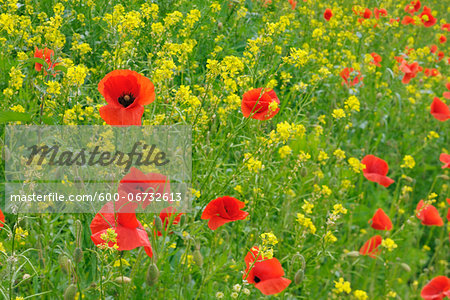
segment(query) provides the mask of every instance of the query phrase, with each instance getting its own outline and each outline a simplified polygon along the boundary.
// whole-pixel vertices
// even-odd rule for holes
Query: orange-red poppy
[[[450,298],[450,278],[449,278],[445,276],[437,276],[425,285],[421,291],[421,297],[426,300],[441,300],[445,298]]]
[[[371,62],[370,63],[379,67],[381,67],[380,61],[381,62],[382,60],[381,55],[380,57],[377,53],[373,52],[370,55],[373,57],[373,61]]]
[[[272,89],[257,88],[249,91],[244,94],[241,105],[241,109],[244,117],[248,118],[248,117],[259,120],[267,120],[273,118],[279,111],[278,104],[279,106],[280,102],[276,94]],[[276,106],[272,107],[271,104],[276,103]]]
[[[258,256],[259,251],[257,247],[253,247],[251,251],[245,256],[246,268],[243,277],[243,279],[248,281],[248,283],[252,284],[265,295],[269,295],[278,294],[288,287],[292,280],[283,277],[285,274],[280,262],[275,258],[265,260]]]
[[[433,117],[442,122],[445,121],[450,118],[450,108],[442,101],[437,97],[434,97],[433,101],[430,108],[430,112],[433,116]]]
[[[5,217],[1,209],[0,210],[0,231],[1,229],[4,225],[5,221]]]
[[[219,227],[229,222],[240,220],[244,220],[248,216],[248,212],[240,210],[245,207],[244,203],[232,197],[228,196],[224,196],[213,200],[206,206],[202,214],[201,219],[209,219],[208,226],[211,230],[215,230]]]
[[[348,68],[349,67],[345,68],[340,72],[340,76],[343,80],[341,84],[344,85],[344,84],[350,87],[357,85],[360,81],[361,83],[363,78],[360,71],[355,71],[352,67]]]
[[[418,72],[422,71],[422,67],[419,66],[418,62],[414,62],[410,64],[409,65],[406,61],[402,61],[399,69],[404,73],[404,75],[402,79],[402,83],[407,84],[409,83],[412,78],[415,78]]]
[[[413,13],[418,12],[421,7],[421,3],[420,0],[416,0],[418,1],[411,1],[409,5],[408,3],[405,8],[405,12],[412,14],[415,14]]]
[[[154,85],[148,78],[136,72],[129,70],[114,70],[106,75],[98,84],[98,89],[105,99],[108,104],[100,108],[100,115],[105,122],[110,125],[141,125],[141,120],[144,110],[144,106],[152,103],[155,99]]]
[[[109,201],[95,216],[90,225],[91,233],[92,231],[91,239],[95,245],[100,246],[104,245],[107,242],[102,238],[102,234],[106,234],[108,229],[113,229],[117,235],[116,240],[117,250],[121,251],[134,249],[138,247],[143,247],[148,256],[152,257],[153,254],[151,245],[146,231],[136,217],[135,213],[126,213],[118,212],[115,208],[115,203]],[[107,246],[112,247],[114,246],[114,242],[109,242]]]
[[[422,12],[419,16],[423,23],[425,27],[430,27],[436,24],[437,20],[432,14],[431,9],[426,6],[425,5]]]
[[[439,75],[440,74],[438,70],[435,68],[430,68],[432,69],[426,68],[424,71],[425,76],[430,77],[434,77]]]
[[[443,97],[447,99],[450,99],[450,82],[448,82],[447,84],[446,82],[446,87],[448,91],[447,91],[443,93]]]
[[[388,172],[389,168],[387,162],[382,159],[377,157],[373,155],[367,155],[362,159],[361,163],[365,165],[365,169],[363,171],[363,175],[369,180],[380,184],[386,187],[390,186],[395,181],[390,178],[386,176]]]
[[[368,8],[367,7],[364,11],[363,16],[364,19],[368,19],[370,18],[372,13],[370,9]]]
[[[413,18],[410,16],[404,16],[401,22],[402,25],[407,25],[411,24],[414,25],[415,23],[414,18]]]
[[[382,250],[378,247],[380,246],[382,242],[382,238],[379,234],[375,236],[371,237],[360,249],[359,253],[362,255],[367,255],[372,258],[376,258],[376,257],[381,251]]]
[[[54,51],[50,49],[46,48],[42,49],[35,47],[34,57],[43,59],[47,64],[48,65],[48,69],[52,69],[58,64],[53,62]],[[35,63],[35,70],[39,72],[42,70],[43,65],[39,63]],[[44,69],[44,74],[47,75],[47,71],[48,70]]]
[[[369,221],[370,224],[371,222],[371,227],[377,230],[388,230],[386,231],[392,230],[393,226],[391,221],[390,219],[384,211],[380,208],[378,208],[373,217]]]
[[[168,225],[169,227],[169,223],[172,219],[172,221],[171,225],[175,225],[179,223],[180,222],[182,213],[177,213],[177,210],[173,207],[167,207],[160,211],[159,217],[161,220],[163,224],[165,230],[167,230]],[[162,234],[159,230],[157,233],[158,236],[162,236]]]
[[[450,154],[442,153],[441,153],[439,158],[440,160],[444,165],[442,167],[443,169],[448,168],[450,168]],[[449,203],[450,205],[450,202]]]
[[[381,17],[379,16],[386,17],[388,15],[387,10],[383,8],[382,9],[374,8],[374,14],[376,19],[378,19]]]
[[[289,4],[291,5],[292,10],[295,10],[297,3],[297,1],[293,0],[289,0]]]
[[[332,10],[328,8],[325,11],[323,17],[324,15],[325,20],[329,21],[333,15]]]
[[[447,40],[446,36],[444,35],[440,35],[439,40],[440,43],[445,43]]]
[[[441,26],[442,31],[443,30],[450,31],[450,24],[448,23],[444,24]]]
[[[434,44],[430,46],[430,51],[431,53],[435,53],[438,49],[437,45]]]
[[[428,226],[443,226],[444,224],[442,219],[439,214],[438,210],[433,205],[429,204],[425,204],[423,200],[422,201],[421,199],[416,208],[416,216],[420,219],[422,224]]]

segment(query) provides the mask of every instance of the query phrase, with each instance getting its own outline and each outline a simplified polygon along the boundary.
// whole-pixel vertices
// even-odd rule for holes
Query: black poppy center
[[[254,278],[254,282],[257,283],[258,283],[262,280],[256,276]]]
[[[119,97],[118,100],[119,104],[120,104],[125,108],[129,106],[134,102],[135,98],[131,93],[125,93]]]

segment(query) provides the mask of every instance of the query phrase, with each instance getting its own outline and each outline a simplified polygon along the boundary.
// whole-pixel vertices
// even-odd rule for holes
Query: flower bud
[[[193,252],[193,259],[194,263],[198,265],[201,268],[203,265],[203,257],[200,251],[200,249],[199,251],[198,249]]]
[[[357,251],[351,251],[347,253],[346,256],[353,257],[357,257],[361,254]]]
[[[403,269],[407,272],[409,273],[410,271],[411,273],[411,269],[409,265],[405,263],[402,263],[400,264]]]
[[[75,284],[72,284],[68,286],[64,293],[64,300],[74,300],[76,296],[77,292],[77,288]]]
[[[183,214],[180,216],[180,220],[179,223],[178,223],[180,227],[184,226],[186,222],[186,218],[187,218],[185,214]]]
[[[80,220],[76,220],[75,224],[75,228],[76,246],[79,248],[81,248],[82,235],[83,227],[82,222]]]
[[[148,268],[146,276],[146,281],[147,285],[151,286],[156,283],[159,277],[159,271],[157,267],[153,262]]]
[[[119,276],[114,279],[114,280],[116,283],[129,284],[131,281],[132,280],[128,277],[124,276]]]
[[[304,277],[304,273],[303,269],[301,269],[297,271],[294,277],[294,282],[297,286],[298,285],[303,281]]]
[[[302,167],[300,171],[300,174],[302,177],[306,177],[308,173],[308,171],[306,167]]]
[[[58,259],[58,261],[63,272],[67,274],[69,274],[71,267],[71,262],[69,258],[65,255],[61,254]]]
[[[74,252],[74,262],[78,264],[79,263],[80,263],[83,258],[83,250],[82,252],[81,248],[76,248]]]
[[[156,214],[154,221],[155,227],[157,231],[162,232],[163,230],[163,226],[161,218],[157,215]]]

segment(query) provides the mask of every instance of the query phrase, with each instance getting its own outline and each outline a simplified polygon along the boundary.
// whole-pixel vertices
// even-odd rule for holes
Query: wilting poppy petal
[[[214,230],[226,223],[238,220],[244,220],[248,215],[248,213],[240,210],[246,205],[244,203],[232,197],[224,196],[213,200],[206,206],[202,214],[201,219],[209,219],[208,227],[212,230]]]
[[[440,160],[444,165],[442,166],[443,170],[445,168],[450,168],[450,154],[442,153],[441,152],[439,160],[440,158]]]
[[[445,276],[438,276],[434,278],[424,286],[421,292],[421,297],[426,300],[441,300],[445,298],[450,296],[450,278],[449,278]]]
[[[372,223],[371,227],[377,230],[388,230],[388,231],[392,229],[392,223],[390,219],[386,214],[380,207],[375,213],[373,217],[368,223]]]
[[[367,167],[363,170],[363,175],[370,181],[376,182],[385,187],[389,187],[395,181],[386,176],[389,170],[388,165],[384,160],[373,155],[368,155],[363,158],[364,159],[360,162]]]
[[[431,105],[430,110],[431,114],[438,120],[441,121],[445,121],[450,118],[450,108],[443,102],[437,97],[434,97],[433,101]]]
[[[360,251],[359,251],[361,255],[367,255],[372,258],[376,258],[376,257],[381,251],[382,250],[378,247],[380,246],[382,242],[382,238],[380,235],[376,235],[371,238],[361,247]]]
[[[258,88],[249,91],[244,94],[241,105],[241,109],[243,114],[246,118],[250,117],[254,119],[261,120],[267,120],[273,118],[279,111],[278,104],[279,106],[280,102],[275,92],[271,89]],[[277,106],[271,111],[270,106],[274,101]]]
[[[416,212],[417,212],[416,216],[420,219],[422,224],[424,225],[431,226],[442,226],[445,224],[440,216],[438,211],[433,205],[429,204],[425,204],[423,200],[421,200],[418,204],[416,208]]]
[[[3,226],[4,228],[5,218],[5,217],[1,209],[0,210],[0,231]]]

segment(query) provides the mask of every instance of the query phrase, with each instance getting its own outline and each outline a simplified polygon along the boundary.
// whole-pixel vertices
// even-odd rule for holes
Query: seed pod
[[[81,248],[76,248],[74,252],[74,262],[78,264],[79,263],[80,263],[83,258],[83,250],[82,252]]]
[[[203,257],[200,251],[200,249],[199,251],[198,249],[193,252],[193,259],[194,263],[198,265],[201,268],[203,265]]]
[[[301,269],[297,271],[294,277],[294,282],[297,286],[298,285],[303,281],[304,277],[304,271]]]
[[[74,300],[76,296],[77,292],[77,288],[75,284],[70,284],[65,291],[64,296],[64,300]]]
[[[71,262],[69,258],[65,255],[61,254],[58,259],[58,261],[63,272],[67,274],[69,274],[71,267]]]
[[[163,230],[163,226],[161,218],[157,215],[156,214],[154,221],[156,230],[162,232]]]
[[[159,271],[157,267],[153,262],[149,267],[147,271],[146,278],[146,283],[150,286],[154,285],[157,281],[159,277]]]
[[[129,277],[123,276],[119,276],[113,280],[117,283],[127,284],[131,282],[131,279]]]

